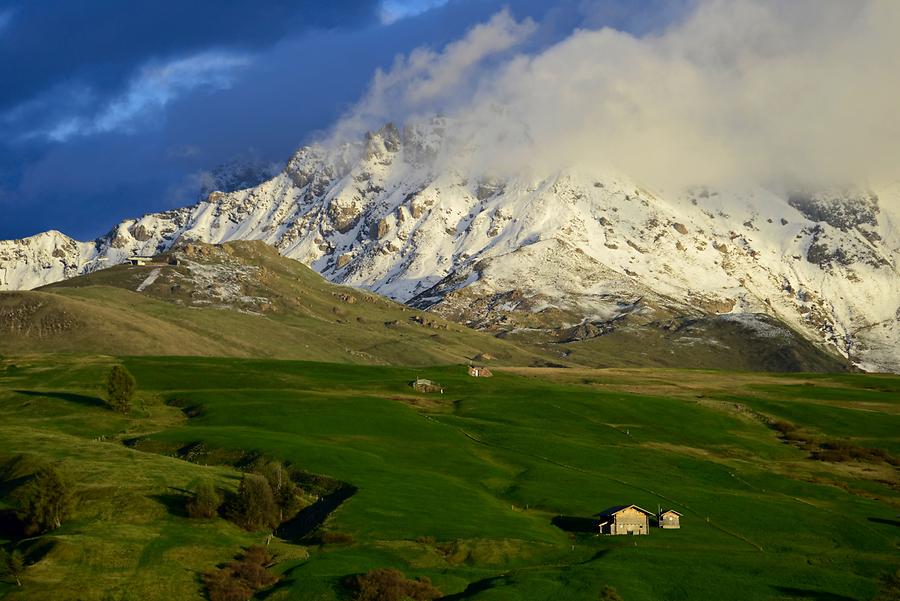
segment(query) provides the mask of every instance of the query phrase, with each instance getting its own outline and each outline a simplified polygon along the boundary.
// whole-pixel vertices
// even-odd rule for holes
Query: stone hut
[[[617,535],[649,535],[650,531],[649,524],[649,518],[654,514],[635,505],[612,507],[600,513],[598,527],[602,534]]]
[[[487,368],[482,366],[472,366],[470,365],[468,369],[468,374],[473,377],[490,377],[494,374]]]
[[[417,392],[424,393],[431,393],[438,392],[443,394],[443,387],[439,384],[431,380],[422,378],[418,378],[410,384]]]

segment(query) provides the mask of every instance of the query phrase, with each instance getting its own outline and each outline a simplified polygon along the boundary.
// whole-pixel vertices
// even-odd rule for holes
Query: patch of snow
[[[136,292],[142,292],[156,281],[161,273],[161,268],[154,268],[151,272],[136,289]]]

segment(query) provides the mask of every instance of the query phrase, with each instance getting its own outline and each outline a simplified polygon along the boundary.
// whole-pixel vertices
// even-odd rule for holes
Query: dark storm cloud
[[[74,2],[70,0],[25,0],[18,2],[0,2],[0,22],[6,22],[0,31],[0,113],[61,84],[84,81],[100,94],[119,88],[137,66],[152,58],[162,59],[193,53],[209,47],[237,47],[247,50],[268,45],[284,36],[305,29],[360,25],[377,17],[377,0],[343,0],[339,2],[299,2],[287,0],[252,1],[234,0],[163,2],[156,0],[94,0],[90,2]]]
[[[84,240],[102,233],[123,218],[195,202],[199,174],[221,163],[247,157],[283,162],[297,146],[329,128],[363,96],[376,69],[389,69],[395,57],[423,45],[439,50],[506,6],[516,19],[532,19],[540,26],[528,43],[538,47],[557,42],[579,27],[606,25],[643,32],[669,21],[688,0],[663,0],[641,4],[641,10],[621,10],[622,0],[456,0],[443,4],[429,0],[378,2],[124,2],[52,2],[45,0],[11,3],[0,0],[0,149],[0,239],[25,236],[53,228]]]

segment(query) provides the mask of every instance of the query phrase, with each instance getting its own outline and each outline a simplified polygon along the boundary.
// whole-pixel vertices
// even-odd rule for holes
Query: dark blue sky
[[[623,0],[389,0],[183,0],[179,2],[100,0],[0,0],[0,239],[16,238],[55,228],[82,240],[100,235],[122,218],[193,203],[198,193],[197,174],[228,161],[245,158],[284,162],[294,149],[328,127],[364,93],[376,68],[388,68],[396,55],[423,45],[438,49],[463,35],[466,30],[507,6],[516,18],[531,17],[541,26],[532,44],[552,44],[578,27],[612,26],[637,31],[660,27],[680,12],[692,0],[660,0],[650,3],[630,3]]]

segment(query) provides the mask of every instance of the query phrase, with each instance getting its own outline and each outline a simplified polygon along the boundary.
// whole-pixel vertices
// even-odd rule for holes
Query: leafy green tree
[[[300,508],[300,498],[301,490],[291,478],[289,472],[281,462],[276,460],[271,460],[258,467],[254,471],[265,478],[269,484],[276,504],[278,508],[278,523],[293,516]]]
[[[38,471],[34,478],[25,487],[20,517],[25,525],[25,530],[28,535],[40,534],[60,527],[63,521],[70,516],[74,508],[75,501],[71,484],[53,467],[46,467]]]
[[[894,572],[883,575],[880,579],[880,586],[877,594],[872,601],[900,601],[900,568]]]
[[[7,552],[6,550],[0,549],[0,576],[14,579],[17,586],[21,586],[21,576],[24,571],[25,567],[24,559],[22,555],[19,551],[15,550],[11,553]]]
[[[601,591],[599,597],[600,601],[623,601],[622,598],[614,587],[605,584]]]
[[[199,484],[193,495],[187,504],[187,511],[190,517],[194,518],[209,519],[216,516],[222,503],[222,499],[211,482],[205,481]]]
[[[117,365],[112,368],[109,374],[107,381],[108,404],[115,410],[123,412],[128,412],[131,407],[131,403],[136,387],[136,382],[133,376],[124,366]]]
[[[237,494],[230,505],[228,515],[234,522],[249,531],[256,531],[275,527],[278,523],[279,510],[276,504],[272,490],[267,479],[257,474],[245,474],[240,483]]]

